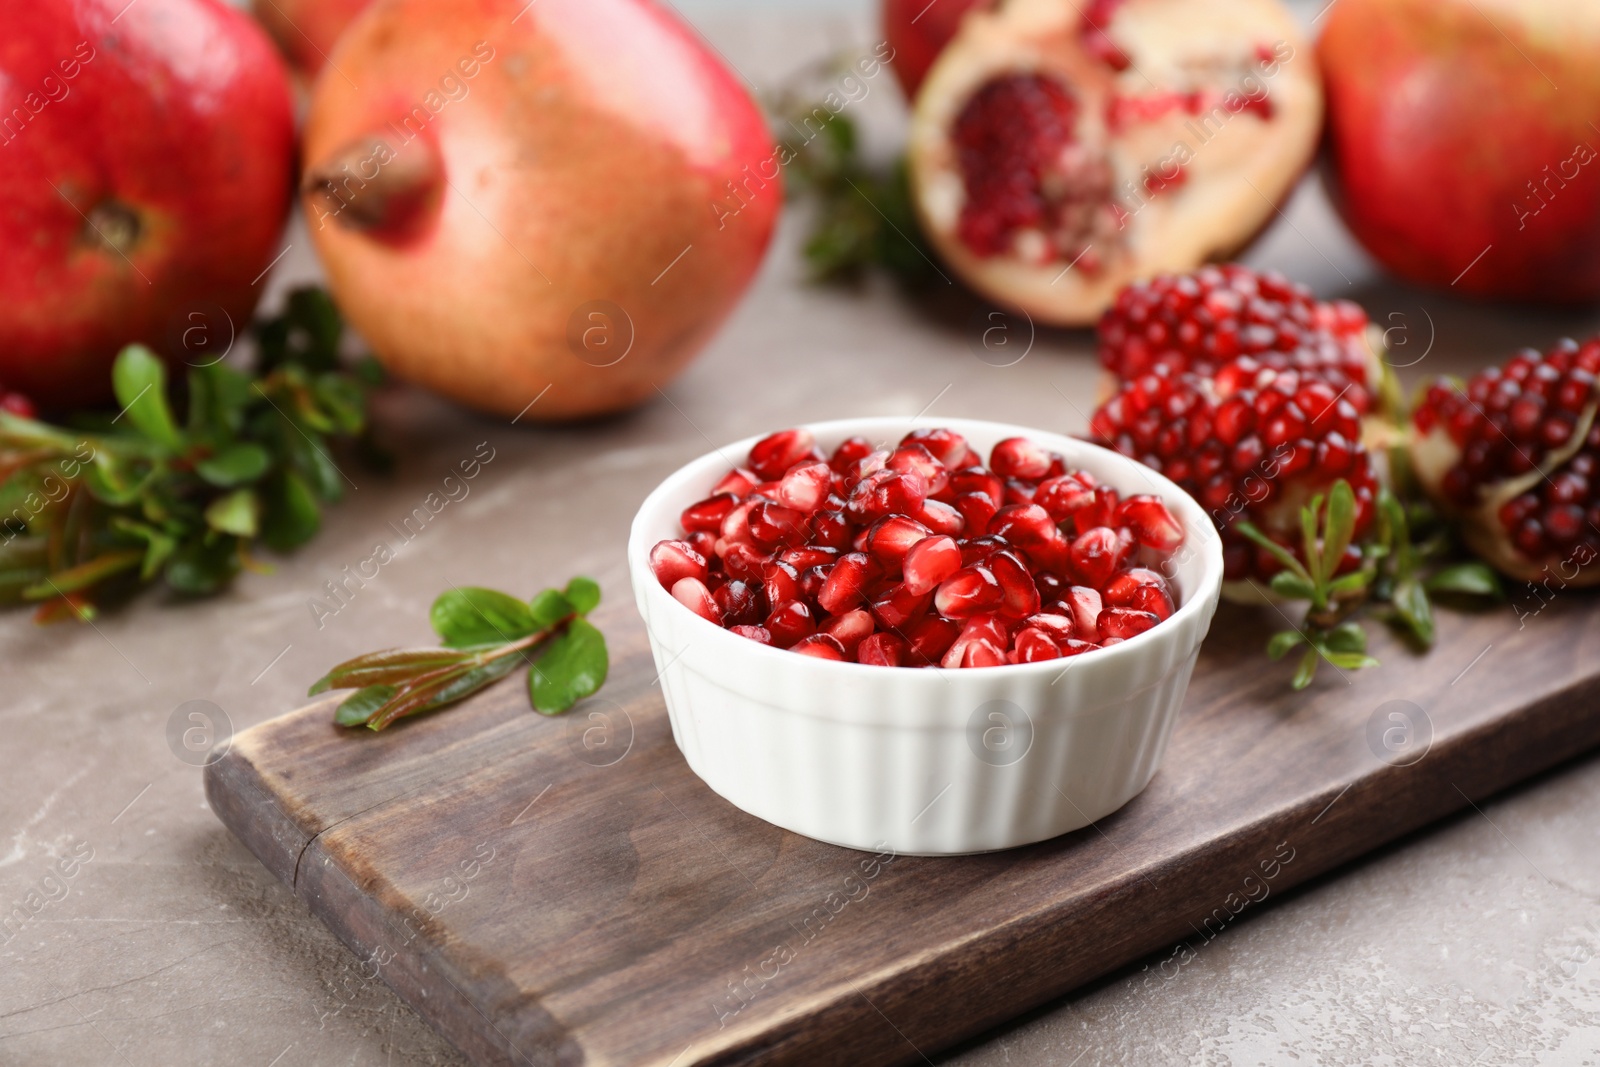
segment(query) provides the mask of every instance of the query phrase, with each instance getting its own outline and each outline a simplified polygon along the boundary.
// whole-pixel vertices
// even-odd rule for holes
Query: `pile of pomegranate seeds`
[[[1376,467],[1362,441],[1362,419],[1372,404],[1371,356],[1363,339],[1367,316],[1357,305],[1317,303],[1306,290],[1276,275],[1231,265],[1206,267],[1190,275],[1168,275],[1126,288],[1103,318],[1099,330],[1100,360],[1119,380],[1114,394],[1091,416],[1091,438],[1161,472],[1199,499],[1222,534],[1226,580],[1268,579],[1282,569],[1282,562],[1236,527],[1247,520],[1288,552],[1303,557],[1301,507],[1342,479],[1351,485],[1356,502],[1353,529],[1337,573],[1348,573],[1361,565],[1359,542],[1371,527],[1379,485]]]
[[[653,572],[673,597],[704,618],[749,639],[821,658],[886,666],[981,667],[1059,659],[1119,643],[1159,624],[1175,611],[1176,593],[1161,570],[1183,539],[1182,528],[1158,497],[1122,494],[1025,438],[1010,438],[995,445],[987,466],[962,436],[944,428],[913,431],[891,451],[855,436],[824,456],[807,430],[793,429],[767,436],[751,449],[746,466],[731,471],[681,516],[684,538],[659,542],[650,553]]]
[[[1500,505],[1496,516],[1506,539],[1528,560],[1570,557],[1586,562],[1600,557],[1600,423],[1593,417],[1600,400],[1600,337],[1581,344],[1566,339],[1544,354],[1528,348],[1500,367],[1489,367],[1466,381],[1464,390],[1450,381],[1430,384],[1412,416],[1419,435],[1442,431],[1454,445],[1453,460],[1432,490],[1457,509],[1472,510],[1513,480],[1523,479],[1529,486]],[[1537,468],[1546,471],[1543,478],[1532,474]]]

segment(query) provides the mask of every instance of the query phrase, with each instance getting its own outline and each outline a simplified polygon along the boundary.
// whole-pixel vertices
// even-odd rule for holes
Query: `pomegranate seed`
[[[948,468],[953,468],[969,451],[968,443],[963,436],[947,429],[939,429],[914,431],[902,439],[901,445],[918,444],[926,448],[933,457]]]
[[[758,504],[751,502],[745,502],[732,509],[725,517],[720,532],[720,540],[729,543],[748,543],[752,541],[749,523],[749,515]]]
[[[799,584],[799,598],[810,604],[815,604],[825,583],[830,567],[814,566],[801,573]]]
[[[788,648],[799,641],[813,634],[816,628],[813,616],[809,607],[800,601],[790,600],[775,607],[768,617],[764,625],[771,635],[774,646]]]
[[[696,614],[710,622],[720,625],[722,620],[720,611],[711,593],[703,581],[694,577],[682,577],[674,584],[671,591],[673,597]]]
[[[988,532],[991,523],[998,509],[998,505],[988,493],[979,491],[964,494],[956,498],[954,505],[963,518],[965,532],[975,536],[981,536]]]
[[[880,632],[873,634],[862,641],[857,650],[857,661],[863,664],[896,667],[901,666],[905,661],[908,643],[893,634]]]
[[[702,582],[706,579],[708,571],[706,558],[687,543],[679,540],[663,540],[655,545],[649,554],[652,571],[665,588],[670,589],[680,580],[686,577],[692,577]]]
[[[779,482],[776,498],[780,504],[806,514],[816,510],[829,495],[832,485],[832,473],[826,462],[800,463],[787,471]]]
[[[1103,608],[1102,597],[1097,590],[1084,586],[1073,586],[1068,591],[1067,595],[1061,603],[1065,610],[1061,613],[1071,617],[1075,637],[1090,642],[1099,642],[1098,619]]]
[[[932,597],[928,594],[913,594],[902,585],[893,585],[872,600],[871,611],[880,624],[888,629],[898,630],[925,612]]]
[[[847,660],[846,648],[836,639],[826,634],[815,634],[802,639],[790,647],[791,651],[816,658],[837,661]]]
[[[806,529],[805,516],[799,511],[773,502],[761,502],[749,511],[748,521],[751,538],[757,546],[771,549],[792,544],[803,539]]]
[[[851,659],[856,658],[858,647],[862,641],[875,631],[875,620],[866,610],[857,609],[827,621],[821,630],[837,640]]]
[[[1098,628],[1102,638],[1102,646],[1113,640],[1125,640],[1152,628],[1162,620],[1156,615],[1151,613],[1128,608],[1110,607],[1102,612],[1098,621]]]
[[[865,553],[850,553],[841,557],[833,567],[817,596],[818,602],[822,609],[833,615],[843,614],[862,602],[866,585],[873,576],[874,567]]]
[[[966,621],[959,634],[946,650],[941,660],[941,666],[952,669],[972,665],[968,663],[968,649],[974,642],[982,642],[998,649],[1009,643],[1005,628],[992,615],[978,615]]]
[[[898,565],[912,546],[930,534],[927,527],[903,515],[896,514],[880,519],[871,527],[868,540],[869,550],[874,557],[888,564]]]
[[[1118,567],[1122,554],[1117,531],[1108,527],[1100,526],[1088,530],[1071,543],[1070,558],[1073,571],[1083,582],[1097,589],[1104,588]]]
[[[705,532],[696,532],[688,535],[685,539],[691,548],[709,561],[716,554],[715,549],[717,538],[714,534]]]
[[[836,474],[845,474],[853,470],[856,464],[874,451],[874,445],[864,437],[856,436],[847,439],[838,446],[829,459],[829,466]]]
[[[972,466],[958,469],[952,473],[947,491],[958,497],[970,493],[984,493],[998,506],[1004,494],[1004,481],[980,466]]]
[[[738,503],[738,497],[731,493],[722,492],[691,505],[681,513],[680,522],[686,532],[719,532],[725,517]]]
[[[770,435],[757,442],[751,449],[749,455],[749,468],[764,481],[774,481],[780,478],[795,464],[810,457],[815,442],[812,433],[803,429],[791,429]]]
[[[785,550],[776,557],[779,561],[789,564],[798,574],[816,566],[830,566],[840,558],[840,554],[837,550],[818,546],[800,546]]]
[[[909,653],[922,662],[931,663],[938,662],[962,631],[962,623],[929,613],[911,621],[903,629],[904,638],[909,642]]]
[[[998,611],[1007,618],[1019,619],[1038,613],[1040,606],[1039,594],[1028,568],[1010,551],[1003,551],[995,553],[986,563],[1000,585],[1003,599]]]
[[[828,510],[817,512],[811,516],[810,523],[811,536],[814,543],[820,546],[838,549],[843,549],[849,546],[851,539],[851,526],[842,510]]]
[[[736,497],[742,497],[751,492],[760,480],[753,472],[743,468],[736,468],[727,473],[713,488],[712,495],[730,494]]]
[[[904,585],[912,594],[921,594],[931,591],[962,567],[962,557],[961,550],[952,537],[935,535],[927,537],[915,543],[906,553],[903,560]]]
[[[990,523],[990,533],[1001,537],[1021,548],[1031,561],[1042,568],[1054,571],[1067,570],[1068,544],[1048,513],[1038,504],[1011,505],[1001,509]]]
[[[1106,526],[1114,524],[1120,505],[1120,498],[1116,490],[1106,486],[1096,486],[1091,491],[1091,499],[1074,514],[1074,527],[1077,532],[1081,533],[1098,526]]]
[[[1060,658],[1061,650],[1044,630],[1029,626],[1020,630],[1013,644],[1015,662],[1024,663],[1038,662]]]
[[[772,635],[763,626],[755,625],[736,625],[729,628],[731,632],[764,645],[772,645]]]
[[[963,619],[996,609],[1005,599],[1003,590],[993,572],[983,564],[976,564],[958,571],[939,585],[934,595],[934,604],[939,613],[948,618]]]
[[[798,599],[800,595],[800,573],[791,565],[778,561],[767,561],[763,568],[763,591],[767,603],[774,606]]]
[[[1039,485],[1032,501],[1045,509],[1053,521],[1060,523],[1069,521],[1077,510],[1093,501],[1093,486],[1085,482],[1079,473],[1070,473],[1047,480]]]
[[[994,446],[990,458],[990,469],[1001,478],[1016,478],[1037,481],[1048,476],[1052,462],[1052,455],[1039,445],[1025,438],[1013,437],[1001,441]]]
[[[713,596],[724,625],[756,625],[766,616],[767,608],[762,590],[738,579],[727,582],[716,589]]]
[[[1025,622],[1026,627],[1043,631],[1054,643],[1059,644],[1075,636],[1075,628],[1072,618],[1066,615],[1051,613],[1041,613],[1029,617]]]
[[[920,521],[934,533],[955,537],[961,535],[966,527],[966,522],[961,512],[952,505],[931,498],[924,501],[923,506],[915,516]]]
[[[1077,639],[1071,639],[1060,645],[1061,654],[1064,658],[1082,654],[1086,652],[1093,651],[1102,646],[1095,643]]]
[[[1146,568],[1133,568],[1115,576],[1106,587],[1103,599],[1106,606],[1133,608],[1155,614],[1162,619],[1169,618],[1175,609],[1168,582],[1163,576]],[[1356,551],[1358,561],[1361,554]]]
[[[903,445],[895,450],[886,461],[885,468],[899,472],[912,472],[920,476],[924,485],[926,494],[930,496],[943,492],[949,482],[949,473],[946,467],[921,444],[913,443]]]
[[[760,582],[765,580],[767,558],[752,546],[744,543],[722,545],[718,553],[724,568],[733,577],[750,582]]]

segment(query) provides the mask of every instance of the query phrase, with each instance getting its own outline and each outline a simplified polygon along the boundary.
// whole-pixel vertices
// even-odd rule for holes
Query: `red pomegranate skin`
[[[1327,82],[1331,166],[1339,209],[1361,243],[1391,271],[1411,281],[1483,297],[1549,303],[1600,300],[1600,134],[1590,123],[1600,115],[1600,24],[1589,0],[1475,3],[1471,0],[1341,0],[1330,9],[1318,50]]]
[[[736,304],[761,263],[782,199],[781,159],[758,108],[736,76],[664,5],[638,0],[384,0],[352,23],[317,81],[304,135],[308,221],[335,298],[377,357],[395,374],[474,408],[532,421],[579,418],[618,411],[651,399],[695,356]],[[351,192],[350,207],[316,193],[318,175]],[[394,157],[386,164],[362,147],[377,141]],[[361,200],[382,191],[385,206],[366,212]]]
[[[111,396],[109,367],[119,348],[140,341],[172,355],[186,329],[199,328],[221,343],[245,326],[263,287],[255,282],[282,249],[281,236],[292,197],[295,153],[292,105],[286,71],[269,39],[248,16],[213,0],[57,0],[47,4],[0,0],[0,215],[0,380],[48,409],[102,403]]]
[[[998,0],[882,0],[882,33],[893,50],[892,67],[907,99],[912,99],[934,61],[959,28],[964,15],[973,7],[991,8]]]

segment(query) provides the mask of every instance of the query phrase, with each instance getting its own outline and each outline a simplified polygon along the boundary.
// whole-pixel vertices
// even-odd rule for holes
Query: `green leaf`
[[[1278,596],[1292,600],[1310,600],[1316,594],[1313,585],[1300,576],[1285,570],[1274,575],[1270,583],[1271,588]]]
[[[395,695],[396,687],[389,685],[373,685],[358,690],[342,701],[336,712],[335,721],[337,725],[348,727],[365,725],[375,712]]]
[[[96,452],[93,462],[83,469],[83,483],[92,496],[116,508],[135,503],[145,494],[151,485],[163,472],[162,467],[127,461],[103,449]]]
[[[1285,569],[1298,576],[1308,584],[1313,584],[1312,577],[1301,562],[1288,550],[1262,533],[1253,523],[1241,521],[1235,524],[1236,529],[1269,552]]]
[[[1326,587],[1331,597],[1347,596],[1367,587],[1371,583],[1373,576],[1370,571],[1364,569],[1351,572],[1336,579]]]
[[[566,711],[579,701],[599,690],[608,674],[608,654],[603,634],[582,618],[573,621],[565,632],[549,644],[548,649],[529,672],[529,693],[534,708],[545,715],[556,715]]]
[[[1429,592],[1504,599],[1504,591],[1498,574],[1486,564],[1474,561],[1461,563],[1443,568],[1428,577],[1423,585]]]
[[[215,499],[206,508],[204,514],[207,523],[212,529],[244,538],[253,538],[259,529],[260,501],[252,489],[239,489]]]
[[[67,569],[56,572],[22,592],[25,599],[42,600],[89,588],[111,576],[137,567],[145,555],[142,549],[125,549],[106,553]]]
[[[1360,625],[1352,621],[1345,621],[1322,635],[1322,645],[1326,651],[1349,652],[1365,652],[1367,645],[1367,635]]]
[[[458,647],[506,643],[530,635],[540,628],[527,605],[512,596],[493,590],[478,587],[453,588],[437,597],[430,611],[430,622],[447,646]]]
[[[531,617],[536,628],[547,628],[578,612],[577,606],[564,594],[553,589],[545,589],[536,595],[530,602]]]
[[[1339,478],[1335,483],[1329,493],[1323,539],[1321,584],[1327,584],[1339,567],[1344,552],[1351,542],[1354,534],[1355,520],[1355,498],[1349,482]]]
[[[1397,581],[1393,592],[1392,603],[1399,617],[1422,645],[1431,647],[1435,636],[1435,624],[1428,596],[1421,583],[1412,575]]]
[[[1315,675],[1321,653],[1314,647],[1308,647],[1303,654],[1291,683],[1293,689],[1297,691],[1302,690],[1309,686]]]
[[[173,554],[165,569],[165,580],[175,591],[190,595],[208,595],[224,587],[238,572],[241,566],[236,538],[223,536],[210,541],[198,538],[183,545]]]
[[[1288,630],[1275,633],[1269,640],[1267,648],[1269,658],[1275,661],[1280,660],[1291,650],[1306,641],[1304,636],[1299,630]]]
[[[261,540],[274,551],[287,552],[310,540],[320,529],[320,507],[315,496],[302,478],[295,471],[278,471],[263,484],[261,491],[263,509],[261,525]]]
[[[1300,512],[1302,539],[1302,548],[1306,561],[1306,571],[1314,586],[1321,586],[1324,582],[1322,566],[1322,555],[1319,548],[1319,521],[1323,512],[1324,498],[1320,493],[1308,504],[1302,507]]]
[[[237,436],[244,427],[246,410],[252,397],[251,379],[223,362],[192,368],[189,372],[188,427],[192,436],[205,440],[227,440]]]
[[[473,653],[434,648],[430,649],[389,649],[356,657],[336,665],[310,688],[308,695],[313,696],[330,689],[361,688],[382,684],[398,684],[419,675],[445,667],[464,664],[473,658]]]
[[[519,657],[505,656],[478,666],[465,666],[425,682],[406,687],[374,714],[367,724],[370,729],[381,730],[400,718],[423,713],[463,699],[503,677],[521,662]]]
[[[129,345],[120,352],[113,365],[113,385],[117,400],[123,406],[123,414],[135,428],[152,440],[174,451],[182,447],[182,439],[167,403],[165,367],[156,355],[143,345]]]
[[[569,581],[565,590],[565,596],[578,614],[586,615],[597,607],[601,599],[601,591],[598,583],[588,577],[578,576]]]
[[[1379,666],[1379,661],[1372,657],[1363,653],[1347,652],[1349,653],[1331,652],[1326,655],[1329,662],[1335,666],[1345,670],[1356,670]]]
[[[263,446],[252,442],[238,442],[196,463],[195,470],[207,481],[216,486],[229,488],[255,481],[267,471],[271,463],[271,455]]]

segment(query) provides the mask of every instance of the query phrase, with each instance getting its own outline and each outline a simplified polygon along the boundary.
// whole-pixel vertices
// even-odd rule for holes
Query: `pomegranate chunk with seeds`
[[[964,437],[945,429],[914,430],[897,444],[880,449],[862,437],[845,440],[826,454],[807,430],[784,431],[761,439],[742,466],[720,478],[711,495],[683,510],[684,537],[660,542],[650,552],[652,570],[674,597],[703,618],[755,642],[823,659],[879,666],[973,668],[1036,663],[1085,653],[1131,638],[1173,615],[1177,593],[1159,567],[1182,543],[1184,531],[1158,496],[1121,494],[1027,438],[1009,438],[993,446],[988,467]],[[1258,419],[1291,417],[1282,402]]]

